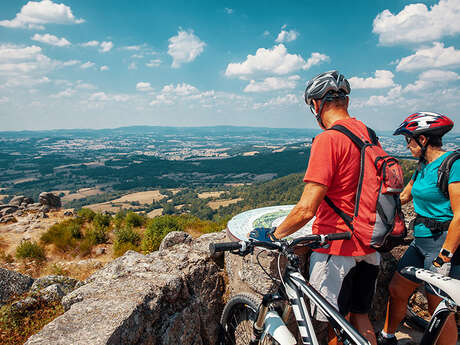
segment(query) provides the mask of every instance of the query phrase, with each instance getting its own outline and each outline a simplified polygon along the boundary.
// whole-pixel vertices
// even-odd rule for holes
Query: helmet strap
[[[418,170],[421,169],[421,165],[422,163],[426,163],[426,159],[425,156],[428,144],[424,145],[422,145],[420,141],[419,141],[417,137],[413,136],[413,138],[417,144],[421,147],[421,154],[419,158],[419,163]]]
[[[312,102],[311,106],[310,104],[310,108],[311,112],[315,115],[317,121],[320,125],[322,128],[326,128],[323,122],[322,121],[321,115],[324,105],[326,101],[326,98],[323,98],[320,104],[318,113],[316,113]]]

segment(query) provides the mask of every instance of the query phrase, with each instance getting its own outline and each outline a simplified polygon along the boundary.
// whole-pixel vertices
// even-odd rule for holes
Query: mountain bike
[[[209,248],[212,256],[217,252],[229,251],[240,256],[252,254],[257,247],[278,252],[279,287],[275,293],[265,294],[260,302],[257,296],[246,293],[236,295],[229,300],[225,306],[221,316],[222,334],[219,345],[237,344],[264,345],[271,344],[294,345],[298,342],[286,325],[289,316],[292,311],[295,317],[302,344],[315,345],[319,344],[312,322],[312,316],[305,302],[304,298],[314,304],[326,317],[329,324],[337,336],[338,340],[345,345],[369,345],[368,341],[318,292],[307,282],[300,272],[300,259],[294,252],[294,248],[303,247],[317,248],[327,246],[329,241],[349,239],[351,233],[341,233],[325,235],[310,235],[291,240],[281,240],[274,242],[262,242],[249,239],[245,241],[220,243],[211,243]],[[405,272],[418,278],[445,292],[449,297],[445,296],[434,313],[421,341],[422,345],[435,344],[447,318],[451,313],[456,312],[460,303],[460,281],[425,270],[412,267],[406,267]],[[287,266],[282,274],[280,262],[281,256],[287,257]]]

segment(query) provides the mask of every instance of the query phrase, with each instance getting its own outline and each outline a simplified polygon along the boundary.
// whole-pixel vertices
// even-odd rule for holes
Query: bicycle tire
[[[244,345],[249,344],[253,335],[253,323],[255,320],[260,300],[257,296],[247,293],[244,293],[233,296],[226,304],[222,313],[221,322],[224,334],[222,345]],[[278,345],[280,344],[268,335],[264,337],[261,345]]]
[[[422,317],[420,316],[408,305],[407,307],[405,319],[410,325],[419,329],[423,332],[428,326],[429,322]],[[457,327],[459,338],[460,336],[460,327],[458,315],[456,315]]]

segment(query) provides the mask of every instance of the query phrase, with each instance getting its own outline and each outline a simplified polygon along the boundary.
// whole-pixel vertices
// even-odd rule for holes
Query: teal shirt
[[[413,185],[411,193],[413,198],[414,209],[417,214],[440,221],[447,221],[453,218],[453,214],[450,203],[450,200],[445,197],[436,185],[438,176],[437,175],[438,169],[444,159],[453,152],[447,152],[427,165],[423,165]],[[451,169],[449,177],[449,183],[460,181],[460,159],[454,162]],[[418,223],[414,229],[414,237],[431,237],[432,233],[424,224]]]

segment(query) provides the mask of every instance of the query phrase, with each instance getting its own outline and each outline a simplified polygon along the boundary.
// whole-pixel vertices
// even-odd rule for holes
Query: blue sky
[[[318,126],[303,100],[304,83],[316,74],[337,68],[349,79],[352,87],[350,113],[378,130],[392,130],[410,113],[423,110],[443,113],[460,122],[460,0],[416,1],[391,0],[317,1],[181,1],[55,0],[31,1],[10,0],[0,2],[0,130],[75,128],[108,128],[133,125],[196,126],[222,125],[314,128]]]

